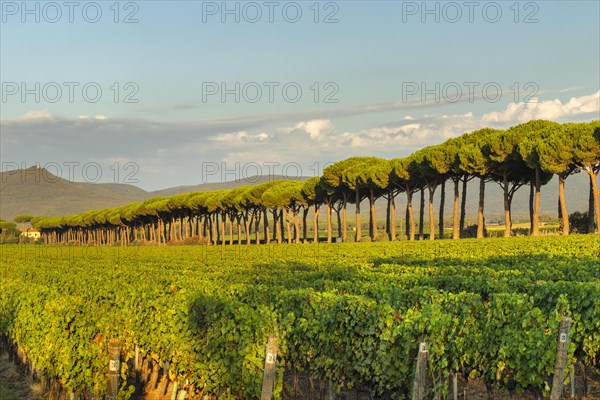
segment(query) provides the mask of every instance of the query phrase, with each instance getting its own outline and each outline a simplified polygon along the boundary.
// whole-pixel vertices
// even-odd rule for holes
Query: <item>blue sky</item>
[[[3,163],[97,163],[106,169],[102,182],[112,179],[107,168],[115,162],[137,164],[137,185],[149,189],[223,179],[219,176],[199,176],[198,164],[203,162],[231,166],[240,163],[297,163],[303,166],[303,175],[312,175],[307,166],[335,161],[353,155],[404,156],[421,147],[484,126],[506,127],[535,117],[561,121],[599,119],[600,59],[600,1],[474,2],[471,22],[467,2],[403,2],[399,1],[277,2],[226,2],[228,9],[239,8],[239,24],[233,14],[223,15],[223,2],[179,1],[118,2],[119,22],[115,24],[115,2],[78,2],[69,23],[69,9],[56,1],[63,15],[59,19],[48,2],[26,2],[29,10],[39,10],[39,24],[35,14],[24,14],[21,2],[2,2],[0,77],[2,82],[1,153]],[[85,99],[80,88],[91,83],[103,91],[95,104]],[[234,88],[239,83],[239,103],[231,93],[222,101],[220,93],[206,94],[207,89]],[[297,102],[287,101],[281,87],[286,86],[303,91]],[[497,101],[482,97],[482,87],[503,90]],[[39,103],[32,94],[21,97],[23,85],[41,96]],[[55,94],[53,84],[61,87],[62,93],[55,103],[49,102]],[[73,102],[69,101],[66,82],[74,82]],[[251,103],[257,86],[263,91],[259,101]],[[457,86],[462,92],[461,102],[452,103]],[[467,82],[474,88],[475,99],[469,102]],[[298,9],[303,13],[296,23],[288,22]],[[96,24],[84,20],[95,18],[97,8],[103,13]],[[523,103],[529,94],[540,100],[536,103]],[[274,89],[272,103],[268,100],[269,81]],[[131,94],[137,103],[124,102],[124,95]],[[137,23],[122,22],[131,12]],[[251,24],[256,8],[263,16]],[[422,88],[433,91],[422,101]],[[273,23],[269,22],[269,7],[273,7]],[[338,22],[324,23],[327,15]],[[324,102],[327,94],[336,103]]]

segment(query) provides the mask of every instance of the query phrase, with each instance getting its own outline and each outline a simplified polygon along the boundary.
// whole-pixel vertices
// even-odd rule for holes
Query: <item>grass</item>
[[[18,370],[15,364],[8,359],[8,355],[6,354],[0,354],[0,400],[28,400],[41,398],[42,394],[41,385],[38,383],[33,383],[30,377],[22,374]]]
[[[4,387],[4,386],[1,381],[0,384],[0,400],[12,400],[18,398],[11,393],[8,389]]]

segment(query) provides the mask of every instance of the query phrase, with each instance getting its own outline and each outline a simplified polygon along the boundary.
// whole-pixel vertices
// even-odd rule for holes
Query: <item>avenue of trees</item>
[[[589,175],[589,232],[597,232],[600,225],[599,190],[596,177],[600,171],[600,120],[587,123],[558,123],[535,119],[506,130],[483,129],[451,139],[441,144],[424,148],[407,157],[388,160],[375,157],[355,157],[340,161],[324,169],[322,177],[314,177],[307,181],[281,180],[227,190],[185,193],[168,197],[158,197],[112,209],[94,210],[71,216],[29,218],[32,225],[40,230],[46,243],[68,243],[105,245],[147,242],[162,244],[196,238],[208,244],[294,242],[319,239],[319,220],[326,221],[327,241],[332,243],[334,229],[344,241],[352,239],[359,241],[364,237],[361,226],[361,213],[369,214],[368,237],[376,241],[384,234],[391,240],[396,240],[397,214],[405,218],[405,232],[400,232],[410,241],[423,236],[423,214],[429,215],[429,239],[444,238],[445,201],[452,202],[452,239],[459,239],[465,230],[465,203],[468,182],[475,179],[479,184],[479,201],[477,213],[477,237],[484,237],[485,189],[490,182],[502,187],[505,225],[504,236],[511,236],[511,206],[515,193],[524,186],[529,187],[530,235],[540,235],[539,215],[541,190],[555,174],[558,178],[559,192],[558,206],[563,235],[569,234],[569,216],[565,193],[565,182],[570,175],[579,172]],[[375,201],[382,198],[386,201],[385,232],[378,230]],[[355,231],[349,232],[347,208],[349,204],[355,205]],[[406,195],[407,208],[398,214],[394,203],[398,195]],[[419,233],[416,229],[414,194],[420,194],[419,215]],[[439,204],[434,208],[434,194],[441,192]],[[365,200],[369,209],[363,210],[360,206]],[[309,225],[314,229],[309,238]]]

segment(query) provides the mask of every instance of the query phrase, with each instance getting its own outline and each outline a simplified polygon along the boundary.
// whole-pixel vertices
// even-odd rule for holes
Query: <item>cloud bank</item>
[[[358,106],[329,111],[314,111],[297,114],[264,115],[204,121],[160,122],[144,119],[114,118],[103,115],[71,117],[52,115],[46,110],[34,110],[16,118],[0,120],[2,162],[24,163],[29,166],[36,162],[98,162],[108,166],[116,161],[136,163],[139,167],[140,186],[149,189],[202,182],[201,171],[203,162],[218,163],[225,168],[236,169],[235,164],[252,163],[301,164],[303,175],[318,175],[324,164],[355,155],[377,155],[383,157],[395,157],[407,155],[420,148],[484,127],[504,128],[533,119],[547,119],[561,122],[600,119],[600,91],[589,95],[574,97],[562,103],[559,99],[540,100],[529,103],[511,103],[503,109],[478,116],[473,113],[413,115],[419,107],[398,109],[399,119],[363,129],[347,130],[337,128],[346,117],[361,113],[389,111],[395,104]]]

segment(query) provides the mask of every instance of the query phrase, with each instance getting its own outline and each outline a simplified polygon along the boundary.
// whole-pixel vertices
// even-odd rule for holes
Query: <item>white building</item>
[[[40,231],[34,228],[29,228],[21,232],[21,235],[28,238],[33,238],[31,239],[38,240],[40,237]]]

